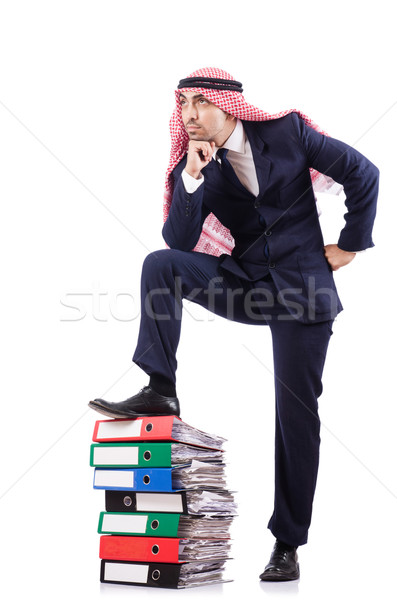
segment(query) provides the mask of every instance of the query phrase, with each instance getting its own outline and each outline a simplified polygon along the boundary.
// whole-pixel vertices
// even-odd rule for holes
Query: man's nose
[[[187,120],[193,119],[193,120],[198,118],[198,114],[195,105],[191,104],[187,107]]]

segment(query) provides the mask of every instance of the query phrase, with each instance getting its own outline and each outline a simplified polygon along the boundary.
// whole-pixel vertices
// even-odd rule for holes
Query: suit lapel
[[[250,143],[258,181],[259,189],[258,197],[262,197],[266,190],[270,173],[271,162],[265,154],[267,147],[266,143],[259,134],[258,129],[255,123],[247,122],[243,122],[244,129]]]

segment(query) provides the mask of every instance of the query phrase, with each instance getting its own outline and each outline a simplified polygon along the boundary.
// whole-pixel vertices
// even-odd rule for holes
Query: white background
[[[395,198],[397,90],[395,84],[395,22],[388,2],[235,1],[223,2],[46,1],[0,2],[0,200],[2,398],[0,509],[1,595],[8,600],[38,592],[43,599],[79,597],[216,596],[331,598],[392,597],[395,584],[397,483],[395,419]],[[165,246],[161,237],[163,184],[169,149],[168,124],[178,80],[203,65],[223,67],[244,84],[246,100],[270,112],[297,107],[330,133],[366,154],[381,170],[379,210],[374,235],[376,245],[335,276],[345,309],[335,322],[324,378],[324,392],[320,401],[323,426],[320,471],[309,543],[300,549],[301,581],[288,584],[263,584],[257,579],[269,557],[274,540],[266,527],[273,507],[273,391],[270,331],[226,322],[187,304],[179,352],[178,391],[185,422],[228,439],[229,486],[238,491],[239,517],[234,527],[233,560],[228,572],[235,582],[186,592],[100,585],[97,521],[104,504],[103,492],[92,490],[92,469],[87,465],[95,414],[86,407],[89,400],[100,395],[117,402],[135,393],[148,382],[146,375],[131,363],[139,325],[139,281],[142,261],[148,252]],[[330,197],[321,198],[325,242],[335,242],[343,221],[343,201]]]

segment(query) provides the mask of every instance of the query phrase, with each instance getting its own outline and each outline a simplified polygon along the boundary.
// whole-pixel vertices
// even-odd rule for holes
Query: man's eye
[[[199,101],[202,105],[203,104],[207,103],[207,100],[204,98],[200,98]]]

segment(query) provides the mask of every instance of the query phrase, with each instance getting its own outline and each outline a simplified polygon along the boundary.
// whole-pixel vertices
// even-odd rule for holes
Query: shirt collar
[[[245,154],[245,134],[244,129],[242,123],[240,119],[236,119],[236,125],[232,133],[226,141],[223,146],[223,148],[242,154]],[[217,146],[213,155],[213,158],[216,158],[216,154],[219,148]]]

